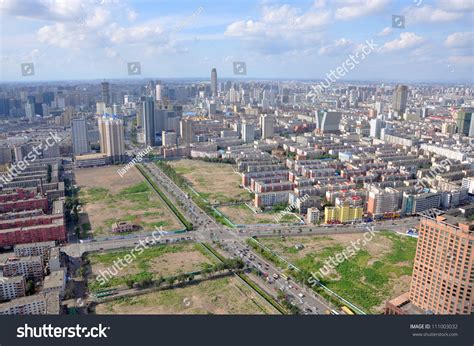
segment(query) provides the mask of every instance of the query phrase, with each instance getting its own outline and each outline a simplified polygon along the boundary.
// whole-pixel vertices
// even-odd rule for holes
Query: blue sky
[[[398,0],[232,1],[200,1],[182,0],[166,1],[78,0],[0,0],[0,40],[1,80],[49,80],[123,78],[135,78],[127,75],[127,62],[141,62],[142,78],[209,77],[211,68],[216,67],[219,77],[233,77],[232,61],[246,61],[248,78],[292,78],[321,79],[356,52],[368,41],[378,45],[346,75],[345,80],[473,82],[474,48],[474,0]],[[21,62],[34,62],[35,76],[22,77],[20,67]],[[405,29],[392,28],[392,15],[405,15]]]

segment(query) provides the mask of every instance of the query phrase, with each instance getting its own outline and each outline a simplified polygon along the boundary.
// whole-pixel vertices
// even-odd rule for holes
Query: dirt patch
[[[195,271],[201,269],[199,264],[206,263],[210,263],[210,261],[201,253],[197,251],[190,251],[185,253],[167,253],[161,256],[150,261],[150,267],[153,272],[158,275],[166,276],[173,275],[179,273],[183,273]]]
[[[244,204],[237,204],[239,205],[226,206],[222,206],[218,209],[235,224],[264,224],[287,223],[296,223],[300,220],[294,216],[289,214],[283,218],[278,222],[273,218],[278,214],[272,213],[255,213],[248,207]]]
[[[277,312],[262,299],[234,277],[229,277],[218,279],[205,281],[198,284],[164,291],[159,291],[141,296],[123,299],[98,305],[96,309],[96,314],[276,314]]]
[[[122,177],[115,172],[123,166],[76,169],[75,174],[76,183],[80,189],[79,198],[84,203],[83,212],[80,216],[80,226],[88,222],[91,226],[90,234],[97,236],[117,235],[111,232],[111,227],[114,222],[121,221],[127,221],[141,226],[141,231],[151,231],[160,226],[165,230],[176,230],[184,228],[180,222],[159,197],[149,186],[137,169],[133,167]],[[135,193],[131,192],[124,193],[125,189],[136,187],[139,184],[148,189],[143,192]]]
[[[239,174],[235,172],[232,165],[219,163],[212,163],[196,160],[179,160],[168,163],[191,184],[194,189],[198,192],[212,204],[216,204],[227,203],[237,201],[250,201],[250,196],[248,192],[239,186],[241,183],[241,178]]]
[[[90,188],[99,187],[103,187],[110,191],[110,193],[115,194],[121,191],[124,187],[131,186],[144,180],[138,170],[134,166],[122,177],[116,172],[126,165],[113,165],[115,166],[110,166],[79,169],[75,170],[75,176],[76,184],[83,188],[92,187]]]

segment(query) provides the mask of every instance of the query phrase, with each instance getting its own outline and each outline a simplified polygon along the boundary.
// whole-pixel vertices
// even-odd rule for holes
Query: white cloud
[[[466,56],[451,56],[447,59],[454,64],[465,65],[469,65],[471,68],[472,69],[473,64],[474,66],[474,55],[470,55]]]
[[[257,50],[264,53],[273,54],[278,54],[304,48],[308,46],[313,46],[319,42],[321,38],[321,31],[323,26],[329,24],[331,17],[331,11],[311,8],[305,13],[299,14],[299,10],[288,5],[263,7],[261,19],[256,20],[238,21],[234,22],[227,26],[224,35],[227,37],[233,37],[241,39],[247,44],[249,48]]]
[[[444,42],[444,45],[449,48],[472,48],[474,45],[474,33],[472,32],[458,32],[452,34],[448,36]]]
[[[447,11],[442,9],[436,8],[429,5],[419,7],[412,7],[405,9],[404,13],[407,17],[411,23],[417,23],[428,22],[432,23],[443,22],[450,22],[458,19],[462,17],[463,13]]]
[[[334,42],[327,45],[321,47],[318,51],[319,55],[328,55],[332,56],[341,54],[346,52],[352,48],[353,46],[353,42],[345,38],[341,38],[341,39],[334,41]]]
[[[135,21],[138,16],[138,13],[136,11],[132,10],[130,10],[127,15],[128,20],[132,22]]]
[[[356,18],[370,15],[378,12],[382,10],[388,6],[391,0],[344,0],[338,2],[343,6],[336,10],[335,14],[335,18],[341,20],[350,20]]]
[[[445,9],[449,11],[474,11],[474,1],[470,0],[448,0],[450,1],[442,0],[438,0],[438,6]]]
[[[424,41],[423,37],[418,36],[414,33],[410,32],[401,33],[399,38],[385,43],[382,48],[382,51],[387,52],[402,50],[410,48],[418,48]]]
[[[385,27],[382,31],[377,34],[377,36],[382,37],[386,36],[392,33],[393,31],[394,30],[390,27]]]

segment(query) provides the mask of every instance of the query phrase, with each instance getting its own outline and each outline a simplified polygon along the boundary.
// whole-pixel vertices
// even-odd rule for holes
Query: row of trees
[[[214,265],[206,265],[201,271],[194,273],[181,273],[175,276],[166,277],[161,276],[154,281],[151,276],[146,276],[137,280],[133,278],[127,278],[126,283],[127,287],[131,288],[136,287],[141,288],[145,288],[153,286],[158,287],[165,283],[170,286],[176,284],[181,285],[193,281],[196,275],[201,275],[208,278],[211,274],[228,271],[238,271],[244,268],[244,262],[240,259],[226,259]]]

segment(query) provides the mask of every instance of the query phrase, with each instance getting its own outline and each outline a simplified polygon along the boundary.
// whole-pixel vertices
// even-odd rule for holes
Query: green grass
[[[229,277],[220,278],[204,281],[196,285],[170,290],[163,290],[134,297],[126,297],[103,303],[108,313],[115,313],[120,312],[120,307],[133,307],[138,310],[142,307],[163,307],[168,312],[180,314],[209,314],[214,310],[209,307],[213,306],[228,314],[253,314],[260,312],[266,314],[275,312],[260,299],[255,299],[250,295],[251,289]],[[200,297],[204,300],[202,305],[192,300],[193,296]],[[187,307],[183,302],[187,298],[191,304]],[[247,298],[242,298],[241,293]]]
[[[392,288],[395,281],[403,275],[411,275],[416,248],[416,238],[402,237],[391,232],[385,231],[377,234],[377,237],[383,237],[389,239],[392,247],[376,261],[368,264],[372,258],[370,254],[362,248],[353,256],[342,262],[335,268],[335,272],[322,278],[323,284],[341,296],[370,313],[377,313],[374,309],[392,297]],[[297,258],[292,261],[295,266],[307,273],[316,272],[323,267],[326,260],[344,250],[344,246],[338,244],[326,247],[320,251],[307,254],[301,258]],[[285,246],[279,238],[275,240],[266,239],[264,242],[266,246],[272,249],[278,248],[279,252],[285,257],[295,258],[295,252],[291,246]],[[266,252],[268,259],[281,266],[280,261]]]
[[[140,171],[145,178],[159,195],[161,198],[168,206],[186,228],[189,231],[193,229],[193,227],[192,223],[187,220],[184,216],[175,206],[158,187],[155,183],[149,176],[141,165],[137,165],[138,170]]]
[[[88,286],[91,291],[95,291],[106,288],[118,286],[126,284],[127,280],[132,280],[137,282],[143,279],[154,279],[153,275],[150,271],[150,263],[153,259],[158,258],[168,253],[178,253],[183,252],[183,256],[185,256],[185,252],[196,249],[187,243],[182,244],[164,245],[153,246],[143,250],[141,254],[136,251],[136,257],[131,265],[139,269],[139,273],[119,276],[120,275],[114,277],[102,285],[96,280],[93,279],[88,281]],[[91,265],[100,264],[106,267],[112,267],[117,259],[123,259],[126,255],[130,254],[130,250],[120,250],[111,252],[90,254],[89,258]]]

